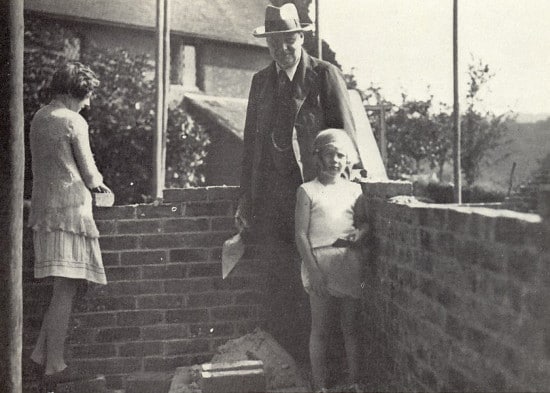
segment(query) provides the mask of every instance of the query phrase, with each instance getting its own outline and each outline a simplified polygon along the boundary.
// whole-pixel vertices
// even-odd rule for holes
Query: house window
[[[63,53],[65,57],[69,60],[76,61],[80,59],[81,43],[80,38],[76,37],[69,38],[64,38],[64,48]]]
[[[175,46],[174,50],[172,50],[171,81],[172,84],[182,85],[185,90],[198,90],[197,84],[196,61],[196,55],[195,46],[180,43]]]

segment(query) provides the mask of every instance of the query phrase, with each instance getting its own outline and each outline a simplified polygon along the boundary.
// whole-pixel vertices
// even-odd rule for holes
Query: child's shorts
[[[346,297],[361,298],[362,269],[361,254],[357,249],[347,248],[342,248],[329,246],[312,249],[312,252],[321,270],[325,275],[327,282],[327,288],[329,295],[337,297]],[[302,282],[306,291],[310,294],[310,283],[308,273],[304,263],[302,261],[301,271]]]

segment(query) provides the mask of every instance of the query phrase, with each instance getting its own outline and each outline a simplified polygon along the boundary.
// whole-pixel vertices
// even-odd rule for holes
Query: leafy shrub
[[[105,183],[113,189],[118,204],[145,202],[151,200],[152,182],[153,138],[155,119],[155,97],[154,82],[151,77],[153,70],[151,59],[146,55],[132,55],[123,50],[98,48],[93,45],[86,45],[86,50],[81,53],[80,61],[89,66],[99,77],[101,84],[95,92],[90,109],[82,112],[90,126],[90,140],[97,164],[105,179]],[[40,104],[46,103],[42,90],[60,62],[66,60],[63,43],[76,37],[73,33],[57,24],[32,17],[26,25],[26,45],[34,49],[25,52],[25,113],[27,126]],[[166,166],[166,187],[198,186],[204,184],[204,177],[201,173],[201,166],[206,155],[207,137],[202,128],[197,124],[180,108],[168,110]],[[26,179],[32,178],[29,170]]]
[[[26,198],[30,198],[31,194],[32,173],[31,166],[32,158],[30,154],[29,139],[30,123],[35,113],[47,100],[44,94],[44,89],[56,69],[58,64],[66,59],[64,52],[64,42],[76,39],[75,35],[66,29],[58,25],[53,28],[47,28],[48,23],[35,17],[30,18],[26,14],[25,21],[24,44],[24,98],[25,148],[25,177],[24,194]]]
[[[414,195],[420,199],[424,199],[433,203],[454,203],[454,186],[451,184],[435,182],[426,182],[418,181],[413,183]],[[494,190],[488,190],[478,186],[470,187],[465,186],[462,190],[462,203],[484,203],[503,202],[505,198],[505,192]]]

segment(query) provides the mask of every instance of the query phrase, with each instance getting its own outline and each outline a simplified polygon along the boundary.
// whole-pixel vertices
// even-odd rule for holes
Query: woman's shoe
[[[54,392],[58,384],[71,382],[78,381],[86,379],[86,377],[71,367],[67,367],[59,372],[49,375],[45,374],[43,375],[42,384],[43,388],[49,389],[46,393]]]
[[[57,383],[55,383],[51,381],[46,381],[43,377],[43,379],[39,385],[39,393],[55,393],[55,392],[57,388]]]
[[[30,358],[30,362],[28,362],[29,366],[28,367],[28,374],[33,380],[38,381],[43,377],[45,370],[45,365],[43,364],[38,363],[31,359]]]

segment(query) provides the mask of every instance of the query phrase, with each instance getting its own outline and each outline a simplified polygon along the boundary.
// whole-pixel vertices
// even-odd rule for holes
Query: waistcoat
[[[292,136],[294,125],[294,120],[292,116],[292,103],[293,83],[289,79],[285,71],[281,70],[278,74],[277,83],[277,87],[275,90],[274,105],[271,122],[272,126],[269,138],[266,142],[270,157],[274,168],[279,174],[286,175],[298,168],[292,147]]]

